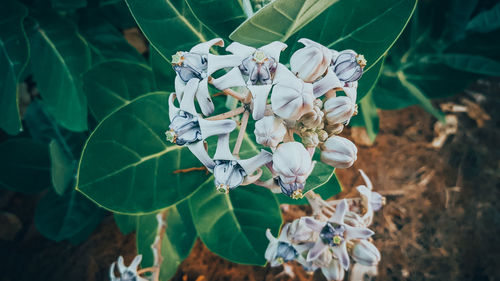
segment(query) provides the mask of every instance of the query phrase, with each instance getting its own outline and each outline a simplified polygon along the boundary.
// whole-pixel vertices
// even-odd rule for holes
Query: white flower
[[[274,113],[284,119],[293,120],[297,120],[306,113],[312,111],[314,99],[313,92],[313,88],[312,84],[304,82],[296,77],[287,69],[284,66],[280,65],[275,78],[276,84],[273,88],[271,98],[271,105]]]
[[[379,250],[371,243],[366,240],[361,240],[356,243],[353,249],[352,253],[352,257],[356,262],[366,266],[373,266],[378,264],[381,258]]]
[[[212,81],[213,85],[219,89],[224,89],[239,86],[247,86],[252,95],[252,101],[253,105],[252,116],[256,121],[264,117],[265,110],[268,96],[274,82],[273,78],[280,65],[279,58],[281,51],[285,49],[287,45],[281,42],[276,41],[256,49],[252,47],[246,46],[235,41],[227,47],[226,50],[241,58],[242,63],[239,66],[234,68],[223,76]]]
[[[366,184],[367,185],[361,185],[356,188],[360,194],[362,199],[361,203],[364,209],[364,214],[361,218],[365,225],[370,225],[373,219],[374,212],[380,210],[384,203],[384,198],[378,193],[372,191],[373,187],[372,183],[366,174],[361,170],[359,170]]]
[[[353,165],[357,158],[357,149],[355,145],[349,140],[345,138],[338,136],[330,136],[324,143],[321,153],[321,161],[336,168],[347,168]]]
[[[287,131],[285,126],[282,120],[273,116],[266,116],[255,123],[255,129],[254,131],[256,138],[257,143],[275,149],[278,144],[283,141],[283,139]]]
[[[350,98],[346,96],[339,96],[337,97],[333,97],[328,99],[324,104],[324,109],[326,116],[327,121],[331,124],[347,124],[355,112],[356,110],[356,106],[355,102]]]
[[[354,239],[365,239],[373,235],[373,232],[369,229],[350,226],[344,223],[344,217],[348,207],[347,202],[343,199],[336,207],[335,213],[330,217],[326,223],[318,221],[312,218],[306,218],[305,221],[310,228],[320,233],[319,238],[314,245],[309,251],[306,259],[308,262],[313,261],[319,257],[322,253],[328,249],[330,249],[341,264],[344,269],[347,270],[349,266],[349,258],[346,246],[346,241]]]
[[[117,262],[113,262],[110,268],[109,274],[111,281],[147,281],[147,279],[140,277],[137,272],[137,268],[142,260],[142,255],[138,255],[133,259],[132,263],[128,267],[124,265],[124,261],[122,256],[119,257]],[[116,278],[115,271],[115,267],[117,263],[120,276]]]
[[[171,122],[169,126],[170,130],[166,132],[167,140],[180,145],[186,145],[195,156],[207,167],[212,163],[212,161],[205,149],[203,140],[213,135],[226,134],[232,131],[236,128],[236,122],[232,120],[204,120],[196,111],[194,103],[194,97],[200,81],[196,78],[192,78],[186,85],[184,92],[184,96],[180,104],[180,109],[174,105],[174,93],[169,96],[169,117]]]
[[[332,57],[332,53],[329,49],[318,43],[308,39],[303,38],[297,41],[303,43],[305,47],[296,51],[290,58],[290,63],[291,71],[299,78],[306,82],[314,82],[324,74],[331,63]]]
[[[321,270],[323,274],[328,281],[334,281],[343,280],[344,278],[345,272],[343,268],[338,259],[333,259],[327,267],[322,267]]]
[[[259,177],[252,177],[252,174],[260,167],[272,161],[272,154],[264,150],[263,150],[258,154],[248,159],[239,159],[232,155],[229,146],[230,134],[220,134],[218,137],[217,149],[213,158],[207,165],[208,170],[213,170],[215,185],[218,191],[226,193],[235,188],[241,185],[251,184],[255,178],[255,180]]]
[[[282,193],[293,198],[302,198],[302,191],[305,186],[306,180],[314,167],[310,154],[302,144],[298,142],[288,142],[279,145],[273,155],[273,162],[272,169],[278,176],[276,180],[281,189]]]
[[[294,260],[299,257],[299,250],[295,248],[292,244],[287,238],[287,234],[290,223],[284,225],[278,238],[274,237],[269,229],[266,230],[266,237],[268,238],[269,242],[268,246],[265,253],[265,257],[272,267],[278,266],[286,262]]]
[[[305,219],[307,217],[302,217],[298,219],[296,219],[293,221],[288,229],[288,236],[289,240],[296,244],[301,243],[315,242],[319,234],[307,226]]]
[[[193,78],[199,79],[201,81],[196,93],[196,98],[200,106],[202,112],[205,116],[210,115],[213,111],[215,109],[208,90],[208,77],[216,71],[226,67],[233,67],[239,65],[241,62],[241,58],[233,55],[219,56],[208,53],[210,49],[213,45],[223,46],[224,44],[223,40],[219,38],[216,38],[209,41],[201,43],[195,46],[188,52],[184,52],[180,51],[172,56],[172,65],[177,74],[175,81],[175,88],[178,101],[182,100],[186,84]]]

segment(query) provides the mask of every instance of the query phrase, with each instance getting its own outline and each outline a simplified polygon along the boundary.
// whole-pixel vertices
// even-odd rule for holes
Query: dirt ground
[[[373,227],[375,243],[382,253],[378,280],[500,280],[500,206],[498,202],[500,186],[500,83],[498,79],[477,82],[460,96],[438,102],[442,106],[450,102],[467,106],[467,113],[453,113],[457,121],[456,132],[448,137],[441,148],[432,147],[431,143],[437,135],[434,128],[436,120],[419,108],[413,107],[401,110],[380,112],[380,132],[373,146],[359,145],[358,159],[353,168],[337,171],[345,190],[335,198],[356,196],[354,187],[363,183],[357,169],[363,169],[373,181],[375,190],[385,194],[388,203],[376,214]],[[67,242],[55,243],[44,238],[34,229],[33,212],[38,198],[0,190],[0,233],[4,238],[0,242],[0,281],[69,280],[75,281],[108,280],[108,266],[121,254],[128,263],[135,255],[134,234],[122,236],[109,215],[87,241],[75,247]],[[191,281],[216,280],[324,280],[320,273],[310,276],[294,265],[295,278],[282,274],[280,268],[245,266],[234,264],[212,254],[198,240],[192,253],[181,265],[173,280]],[[311,212],[306,206],[284,207],[286,221]],[[352,129],[342,134],[351,137]]]

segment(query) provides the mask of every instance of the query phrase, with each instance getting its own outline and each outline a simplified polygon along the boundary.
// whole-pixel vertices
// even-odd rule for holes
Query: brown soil
[[[455,135],[450,136],[442,148],[436,149],[429,146],[435,135],[434,128],[435,120],[420,108],[412,107],[402,110],[380,112],[381,130],[373,146],[360,146],[357,161],[353,168],[337,171],[345,190],[338,198],[356,196],[353,186],[363,183],[356,169],[363,169],[373,181],[376,190],[387,195],[387,205],[376,214],[373,227],[375,243],[382,253],[378,280],[495,280],[500,278],[500,207],[497,201],[499,197],[500,153],[500,111],[500,83],[492,80],[477,83],[466,94],[447,100],[460,103],[464,97],[479,104],[492,118],[479,128],[476,121],[464,113],[458,113],[458,129]],[[0,240],[1,257],[0,264],[1,280],[23,281],[32,280],[107,280],[108,266],[121,254],[128,263],[135,254],[134,235],[122,236],[109,215],[87,241],[77,246],[65,242],[57,243],[44,239],[35,229],[33,223],[33,211],[38,197],[0,191],[0,213],[14,214],[21,221],[0,219],[5,237],[9,237],[8,227],[21,228],[12,241]],[[321,274],[308,275],[298,267],[294,265],[295,279],[280,274],[281,268],[272,269],[268,267],[244,266],[231,263],[211,253],[198,240],[191,255],[181,265],[173,280],[256,280],[324,280]],[[285,209],[284,215],[287,221],[309,213],[309,208],[302,206],[291,206]],[[349,130],[343,134],[349,135]]]

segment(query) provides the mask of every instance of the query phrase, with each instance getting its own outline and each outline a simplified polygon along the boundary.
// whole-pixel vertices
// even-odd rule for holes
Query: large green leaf
[[[50,160],[47,145],[27,138],[9,140],[0,144],[0,187],[24,193],[32,193],[37,192],[51,185],[50,178]]]
[[[102,209],[98,208],[96,205],[74,189],[67,189],[63,196],[59,195],[52,190],[45,194],[39,202],[35,211],[35,223],[39,231],[46,237],[55,241],[59,241],[70,238],[85,230],[90,225],[95,224],[96,220],[101,220],[102,216]]]
[[[219,36],[226,38],[228,38],[230,33],[247,18],[244,11],[243,0],[234,0],[230,1],[226,0],[186,0],[194,13],[199,20]]]
[[[170,90],[174,90],[174,84],[173,82],[175,78],[176,74],[172,67],[171,63],[168,61],[153,48],[150,48],[150,64],[153,71],[156,83],[159,89],[165,91]]]
[[[79,76],[88,69],[90,65],[90,53],[88,45],[77,32],[75,26],[69,21],[54,15],[43,14],[35,16],[40,25],[32,39],[32,55],[31,66],[37,86],[48,110],[61,125],[68,129],[75,131],[83,131],[87,129],[87,105],[85,96],[82,90],[82,82]]]
[[[53,8],[59,10],[75,10],[79,8],[85,7],[87,4],[87,0],[50,0],[51,3]]]
[[[167,60],[177,51],[182,50],[188,50],[198,43],[206,41],[215,37],[214,33],[204,26],[194,15],[185,0],[149,0],[146,6],[142,0],[126,0],[131,12],[139,26],[153,47]]]
[[[83,75],[84,89],[88,100],[88,104],[91,112],[98,121],[102,120],[106,116],[118,108],[129,103],[133,100],[141,95],[154,91],[156,86],[151,69],[146,65],[130,61],[112,60],[96,65]]]
[[[165,233],[162,239],[161,254],[163,258],[163,262],[160,266],[160,280],[169,280],[176,272],[179,265],[189,254],[193,246],[197,236],[190,213],[188,202],[185,201],[177,205],[170,207],[166,211],[165,221],[166,227]],[[151,215],[136,216],[136,237],[138,254],[143,254],[142,268],[154,266],[154,255],[151,247],[157,235],[158,225],[156,214],[149,214]]]
[[[213,177],[211,177],[188,199],[195,227],[201,239],[210,250],[220,256],[236,263],[261,265],[265,265],[264,253],[268,243],[265,234],[266,229],[270,228],[276,235],[282,222],[281,215],[278,203],[272,192],[262,187],[240,187],[226,194],[221,193],[216,191],[213,185]]]
[[[230,36],[231,40],[257,47],[275,41],[285,41],[323,12],[331,5],[340,0],[275,0],[258,11],[237,28]]]
[[[136,230],[136,225],[137,217],[139,216],[126,215],[114,213],[114,217],[115,221],[121,232],[125,235],[131,233]],[[150,215],[145,215],[148,216]]]
[[[368,66],[364,69],[367,71],[376,64],[380,58],[387,52],[399,37],[409,20],[416,6],[416,0],[339,0],[300,31],[297,37],[304,37],[312,39],[330,48],[338,50],[352,49],[364,55],[368,62]]]
[[[314,191],[315,193],[319,194],[322,198],[326,200],[342,191],[342,187],[336,175],[334,173],[331,178],[326,183],[322,185],[317,187]],[[301,205],[308,204],[308,200],[306,198],[298,199],[293,199],[285,195],[281,194],[275,194],[280,204]]]
[[[200,162],[196,158],[187,148],[168,144],[164,138],[164,133],[169,124],[168,109],[168,94],[164,92],[158,92],[141,96],[102,120],[90,137],[85,146],[79,165],[77,187],[80,191],[103,207],[118,213],[139,214],[150,213],[168,207],[181,201],[194,192],[207,178],[204,171],[198,171],[174,174],[175,170],[201,166]]]
[[[102,12],[96,9],[87,9],[80,18],[79,25],[79,31],[89,44],[93,55],[92,65],[105,60],[118,59],[139,62],[145,62],[144,57],[132,46],[128,43],[120,32],[109,22],[103,19]]]
[[[443,63],[445,65],[458,70],[470,72],[483,75],[494,76],[500,76],[500,62],[490,59],[490,58],[478,55],[460,54],[444,54],[439,57]]]
[[[68,187],[69,187],[74,183],[76,171],[76,161],[69,158],[63,149],[56,140],[52,140],[49,146],[49,150],[51,158],[51,174],[52,184],[55,190],[58,195],[63,195]]]
[[[16,1],[8,0],[3,2],[0,11],[0,18],[2,19],[0,23],[0,114],[0,128],[12,135],[19,133],[22,127],[19,114],[18,101],[18,83],[22,72],[29,58],[29,48],[27,38],[23,26],[23,19],[27,16],[28,10]]]
[[[360,102],[375,86],[381,74],[384,62],[384,59],[382,59],[377,62],[374,66],[367,71],[364,72],[362,78],[359,80],[358,85],[359,85],[357,91],[357,102]]]
[[[479,32],[483,32],[483,33],[492,31],[496,29],[500,28],[500,3],[497,3],[494,7],[487,11],[482,12],[470,20],[470,21],[467,25],[466,29],[469,31]]]

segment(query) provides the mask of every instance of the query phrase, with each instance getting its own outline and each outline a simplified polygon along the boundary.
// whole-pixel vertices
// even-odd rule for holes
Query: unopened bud
[[[321,161],[336,168],[347,168],[351,167],[357,158],[357,149],[355,145],[349,140],[345,138],[338,136],[333,136],[328,138],[324,144],[321,154]]]
[[[317,133],[316,132],[308,131],[301,135],[302,139],[302,141],[305,147],[316,147],[319,143],[319,138]]]
[[[381,258],[381,256],[379,250],[371,243],[366,240],[361,240],[353,247],[352,257],[356,262],[366,266],[373,266],[378,264]]]
[[[318,138],[320,142],[325,142],[328,138],[329,135],[328,134],[325,130],[320,130],[316,133],[318,134]]]
[[[325,129],[329,136],[336,135],[338,135],[343,131],[344,125],[339,123],[337,124],[328,124]]]
[[[333,97],[327,100],[324,105],[324,110],[327,120],[329,124],[344,124],[348,122],[355,112],[356,109],[355,104],[349,97],[345,96],[340,96],[336,97]]]
[[[358,54],[352,50],[344,50],[339,53],[333,64],[335,74],[336,74],[340,81],[347,82],[352,82],[356,81],[360,79],[363,73],[363,69],[366,65],[366,61],[363,56]]]
[[[257,143],[269,147],[274,148],[281,142],[282,142],[287,130],[282,120],[273,116],[267,116],[255,122],[255,129],[254,131],[256,138]]]
[[[320,107],[314,106],[312,111],[309,112],[303,115],[299,120],[299,122],[303,124],[305,128],[313,129],[314,128],[318,128],[323,122],[323,120],[324,112],[322,112]]]
[[[306,82],[313,82],[322,76],[326,71],[331,62],[332,58],[332,54],[330,50],[320,44],[308,39],[303,38],[297,41],[303,43],[305,47],[296,51],[290,59],[290,64],[291,70],[295,75],[301,79]]]

